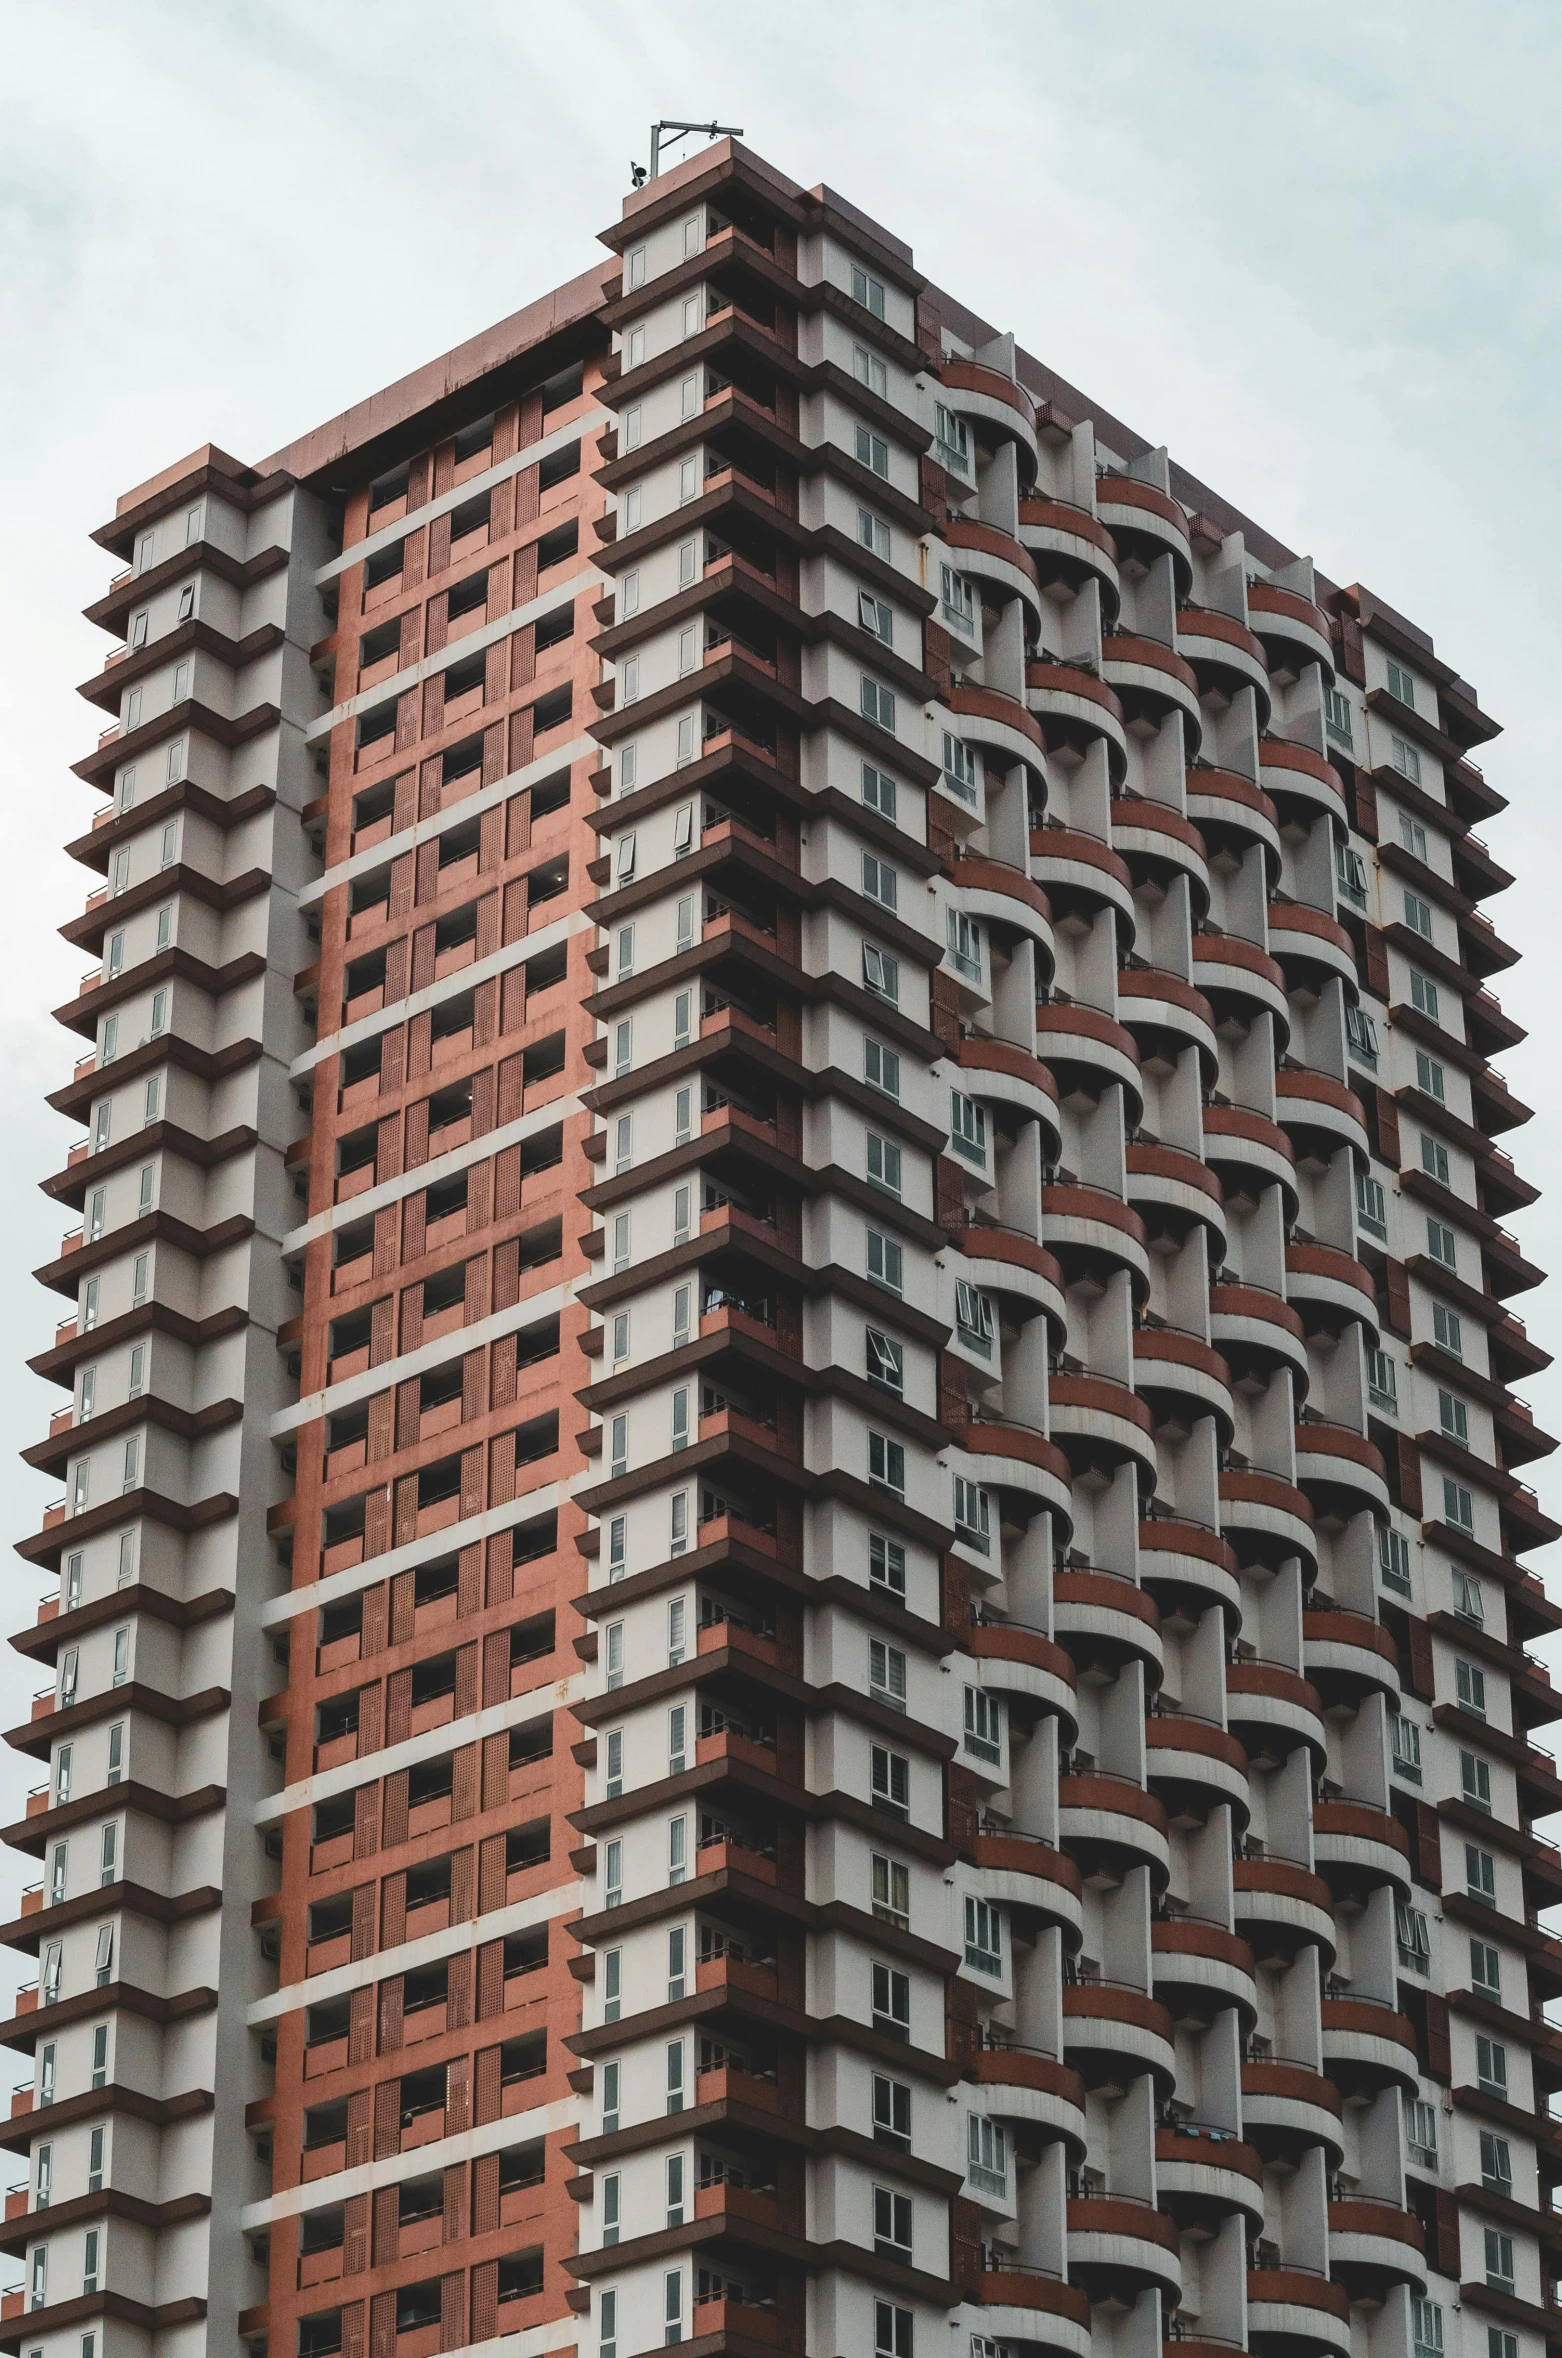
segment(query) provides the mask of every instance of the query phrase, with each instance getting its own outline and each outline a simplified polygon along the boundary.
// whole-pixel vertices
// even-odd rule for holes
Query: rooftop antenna
[[[713,140],[721,136],[742,138],[742,128],[713,121],[708,123],[677,120],[663,120],[651,125],[651,140],[649,177],[652,181],[659,175],[663,146],[675,144],[684,137],[693,134],[702,134]]]

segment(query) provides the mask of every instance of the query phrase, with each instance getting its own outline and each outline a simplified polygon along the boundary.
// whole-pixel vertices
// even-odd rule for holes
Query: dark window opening
[[[381,907],[388,907],[391,886],[390,869],[387,865],[368,875],[354,879],[349,886],[349,916],[356,916]]]
[[[352,807],[352,825],[355,833],[384,819],[393,817],[396,786],[396,780],[387,780],[355,796]]]
[[[561,944],[527,961],[524,966],[525,986],[528,998],[562,983],[567,979],[568,956],[567,945]]]
[[[508,1765],[512,1769],[551,1757],[553,1750],[553,1728],[551,1716],[511,1729],[509,1740]]]
[[[400,540],[373,553],[365,561],[365,590],[371,590],[400,575],[404,568],[405,540]]]
[[[316,1843],[332,1840],[353,1831],[355,1822],[355,1794],[349,1792],[327,1798],[313,1806],[312,1840]]]
[[[507,2149],[499,2156],[499,2186],[502,2194],[544,2183],[545,2174],[545,2145],[539,2140],[528,2144]]]
[[[541,388],[543,417],[555,409],[580,397],[583,389],[583,363],[577,362],[544,382]]]
[[[518,1427],[515,1433],[515,1463],[518,1468],[538,1461],[557,1453],[559,1420],[557,1411],[529,1421]]]
[[[327,1743],[356,1732],[359,1724],[360,1691],[353,1690],[348,1693],[323,1700],[317,1707],[316,1730],[318,1743]]]
[[[402,2227],[442,2214],[444,2203],[444,2189],[442,2173],[425,2178],[406,2182],[399,2188],[398,2221]]]
[[[399,653],[401,633],[400,617],[396,617],[363,634],[359,644],[359,669],[363,670]]]
[[[318,1643],[325,1646],[362,1633],[363,1597],[361,1593],[322,1608],[318,1618]]]
[[[439,1961],[407,1972],[404,1982],[403,2012],[406,2016],[446,2002],[448,1995],[448,1960]]]
[[[377,1077],[380,1073],[384,1035],[379,1035],[367,1041],[356,1043],[343,1052],[340,1058],[340,1085],[344,1088],[353,1086],[366,1079]]]
[[[570,799],[570,780],[567,774],[560,777],[543,781],[530,790],[530,814],[533,822],[557,810],[567,807]]]
[[[448,1752],[434,1759],[414,1763],[408,1771],[408,1809],[450,1797],[453,1792],[453,1755]]]
[[[481,845],[481,821],[473,820],[444,831],[439,838],[438,866],[440,870],[480,854]]]
[[[531,1617],[512,1626],[510,1634],[510,1665],[512,1669],[551,1654],[555,1647],[555,1616],[551,1610]]]
[[[569,862],[567,856],[548,862],[530,871],[525,879],[528,907],[534,907],[565,892],[569,878]]]
[[[541,1819],[509,1830],[506,1835],[506,1874],[548,1862],[551,1850],[550,1825],[548,1819]]]
[[[372,1308],[367,1306],[332,1321],[329,1331],[328,1348],[329,1358],[333,1360],[368,1347],[371,1340]]]
[[[527,1086],[535,1085],[562,1072],[565,1064],[565,1033],[561,1031],[529,1045],[522,1053],[523,1084]]]
[[[559,1349],[559,1320],[556,1316],[522,1332],[517,1335],[517,1369],[523,1369],[557,1356]]]
[[[487,530],[491,517],[491,494],[486,491],[459,505],[451,514],[451,538],[452,546],[479,530]]]
[[[533,708],[534,735],[540,735],[567,724],[572,719],[573,705],[573,689],[567,682],[556,691],[538,701]]]
[[[456,1655],[453,1650],[414,1664],[411,1675],[411,1701],[413,1710],[454,1692],[456,1683]]]
[[[487,665],[486,652],[481,651],[447,668],[444,679],[444,700],[447,705],[453,704],[474,691],[481,691],[485,686]]]
[[[461,1459],[458,1454],[419,1470],[417,1500],[420,1511],[459,1495],[461,1484]]]
[[[477,734],[448,749],[443,758],[441,772],[441,785],[446,788],[467,776],[481,771],[483,736]]]
[[[540,2030],[525,2037],[505,2042],[500,2049],[502,2086],[541,2076],[546,2070],[546,2032]]]
[[[505,1937],[503,1955],[503,1975],[506,1980],[540,1970],[546,1965],[548,1952],[548,1927],[543,1925],[514,1933]]]
[[[372,1253],[374,1238],[374,1220],[372,1216],[349,1223],[333,1231],[332,1266],[337,1268],[348,1266]]]
[[[343,1937],[351,1932],[353,1915],[353,1893],[345,1892],[311,1904],[308,1913],[308,1936],[311,1945]]]
[[[419,1400],[420,1414],[462,1397],[464,1386],[464,1360],[457,1358],[423,1375],[419,1381]],[[429,1593],[434,1596],[450,1593],[456,1584],[453,1578]]]
[[[359,750],[394,736],[396,725],[396,701],[392,699],[359,716],[357,724],[356,743]]]
[[[435,2278],[401,2288],[396,2294],[396,2331],[398,2335],[435,2327],[439,2324],[442,2313],[442,2279]]]
[[[529,1523],[516,1527],[512,1536],[512,1562],[515,1567],[534,1561],[555,1551],[557,1543],[557,1513],[551,1513]]]
[[[457,1212],[465,1212],[468,1203],[469,1173],[462,1172],[429,1188],[425,1197],[425,1226],[431,1226]]]
[[[338,2249],[343,2245],[345,2233],[345,2206],[335,2205],[318,2211],[305,2213],[301,2223],[300,2250],[306,2254]]]
[[[366,1494],[359,1495],[327,1508],[323,1517],[324,1543],[328,1549],[364,1535],[365,1527]]]
[[[468,943],[475,943],[477,928],[477,905],[474,901],[444,915],[435,922],[434,941],[436,958]]]
[[[437,1092],[427,1100],[429,1130],[431,1135],[469,1116],[472,1109],[472,1079],[468,1077]]]
[[[578,440],[566,444],[544,457],[539,464],[538,473],[539,490],[544,491],[579,474],[581,463],[581,446]]]
[[[451,1893],[452,1858],[449,1853],[441,1857],[416,1863],[406,1869],[406,1903],[409,1910],[441,1901],[448,1901]]]
[[[486,605],[488,593],[488,571],[483,569],[468,576],[452,587],[448,594],[449,619],[455,620]],[[447,701],[451,693],[447,685]]]
[[[371,516],[379,509],[408,494],[410,479],[410,462],[404,462],[372,480],[369,490],[369,512]]]
[[[538,575],[578,555],[579,531],[578,519],[572,518],[541,537],[537,544]]]
[[[465,1301],[466,1263],[458,1263],[430,1275],[423,1283],[423,1315],[426,1320],[441,1311]]]
[[[400,2125],[404,2129],[419,2117],[433,2111],[445,2109],[448,2066],[439,2064],[403,2075],[400,2084]]]
[[[306,2046],[311,2047],[335,2042],[348,2036],[350,2028],[350,1998],[345,1996],[309,2006],[306,2010]]]
[[[306,2151],[345,2141],[347,2126],[347,2102],[343,2099],[305,2109],[303,2143]]]
[[[543,2285],[543,2257],[541,2249],[537,2248],[500,2260],[498,2267],[498,2304],[540,2293]]]
[[[327,1451],[333,1453],[358,1441],[367,1441],[369,1415],[369,1403],[365,1401],[332,1413],[327,1422]]]
[[[495,421],[495,413],[490,413],[460,430],[453,439],[453,461],[458,466],[492,446]]]

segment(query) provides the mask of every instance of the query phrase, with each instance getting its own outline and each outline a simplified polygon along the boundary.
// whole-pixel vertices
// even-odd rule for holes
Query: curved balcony
[[[1015,1043],[970,1033],[960,1038],[946,1054],[970,1079],[971,1092],[985,1100],[1009,1106],[1020,1117],[1040,1122],[1045,1138],[1060,1139],[1057,1086],[1050,1071],[1037,1055]]]
[[[1240,1539],[1239,1553],[1245,1560],[1275,1564],[1290,1556],[1301,1556],[1309,1566],[1316,1564],[1316,1543],[1312,1505],[1297,1486],[1273,1474],[1252,1470],[1225,1470],[1218,1476],[1222,1528],[1235,1542]]]
[[[1149,1291],[1149,1271],[1144,1224],[1131,1206],[1098,1188],[1061,1181],[1042,1187],[1044,1240],[1064,1270],[1066,1279],[1083,1267],[1088,1271],[1094,1263],[1126,1268],[1134,1278],[1136,1294],[1143,1298]]]
[[[1046,742],[1040,725],[1019,700],[994,689],[955,682],[943,690],[941,702],[959,722],[961,735],[987,752],[997,753],[1002,768],[1023,763],[1040,784],[1046,785],[1043,758]]]
[[[1187,514],[1173,498],[1154,487],[1117,473],[1098,476],[1096,488],[1096,513],[1112,535],[1120,556],[1132,553],[1149,562],[1164,551],[1172,553],[1177,595],[1187,595],[1194,576]]]
[[[1137,923],[1130,870],[1120,856],[1099,838],[1056,823],[1030,830],[1030,846],[1033,874],[1046,892],[1054,914],[1072,905],[1093,913],[1102,906],[1111,906],[1118,915],[1120,943],[1132,943]]]
[[[1130,1460],[1138,1466],[1143,1484],[1153,1490],[1158,1468],[1152,1412],[1131,1388],[1106,1377],[1057,1373],[1049,1379],[1049,1421],[1053,1439],[1070,1457],[1071,1464],[1092,1465],[1105,1459],[1115,1464]]]
[[[1328,682],[1334,679],[1334,662],[1327,615],[1298,592],[1270,583],[1255,580],[1248,585],[1247,600],[1250,627],[1262,642],[1272,671],[1286,669],[1299,672],[1307,663],[1319,663]]]
[[[1001,605],[1018,596],[1030,615],[1035,635],[1042,629],[1043,603],[1035,562],[1022,543],[995,526],[950,514],[943,530],[943,538],[961,572],[988,590],[993,603]]]
[[[995,1421],[975,1420],[953,1430],[953,1446],[962,1452],[967,1463],[960,1470],[980,1485],[1022,1493],[1053,1512],[1067,1528],[1072,1529],[1071,1480],[1067,1459],[1045,1436],[1027,1427]]]
[[[1130,1779],[1092,1771],[1078,1775],[1060,1775],[1058,1801],[1059,1837],[1085,1873],[1089,1871],[1087,1862],[1105,1859],[1116,1869],[1137,1864],[1149,1864],[1155,1888],[1163,1888],[1170,1870],[1166,1808],[1160,1799]]]
[[[968,914],[1029,935],[1045,957],[1047,974],[1051,974],[1056,960],[1050,909],[1046,896],[1029,874],[985,857],[965,855],[950,871],[949,883],[958,907]]]
[[[1313,1244],[1288,1244],[1285,1255],[1287,1297],[1293,1306],[1304,1307],[1313,1314],[1308,1324],[1321,1324],[1336,1332],[1347,1322],[1360,1323],[1367,1332],[1366,1339],[1375,1346],[1379,1333],[1379,1314],[1370,1272],[1350,1254],[1332,1246]]]
[[[1088,578],[1098,579],[1107,595],[1105,603],[1108,614],[1115,615],[1121,604],[1120,578],[1112,536],[1096,518],[1084,510],[1056,500],[1033,498],[1020,501],[1019,516],[1020,539],[1036,562],[1038,576],[1045,585],[1061,581],[1075,594]]]
[[[1203,2226],[1235,2212],[1260,2227],[1264,2217],[1263,2164],[1256,2150],[1233,2134],[1219,2134],[1189,2126],[1178,2129],[1157,2128],[1155,2138],[1157,2199],[1165,2203],[1180,2229]]]
[[[1247,1753],[1265,1750],[1288,1754],[1299,1742],[1309,1745],[1315,1769],[1321,1769],[1327,1758],[1327,1741],[1323,1718],[1323,1701],[1317,1689],[1299,1672],[1280,1664],[1261,1661],[1237,1661],[1226,1665],[1227,1723],[1242,1733]]]
[[[1287,970],[1288,982],[1314,978],[1319,971],[1337,975],[1354,990],[1358,978],[1354,948],[1349,933],[1334,916],[1305,903],[1287,899],[1273,899],[1268,906],[1269,949]]]
[[[1312,1815],[1315,1866],[1337,1895],[1359,1897],[1386,1884],[1408,1898],[1410,1887],[1408,1838],[1390,1811],[1347,1799],[1315,1802]]]
[[[1418,2093],[1419,2083],[1414,2034],[1409,2022],[1389,2004],[1356,1998],[1324,1998],[1321,2004],[1322,2049],[1325,2070],[1347,2099],[1355,2091],[1373,2095],[1386,2086],[1397,2086],[1408,2094]]]
[[[1151,2287],[1160,2290],[1163,2301],[1175,2307],[1182,2295],[1180,2242],[1175,2223],[1151,2204],[1118,2196],[1071,2197],[1067,2204],[1068,2261],[1071,2280],[1096,2297],[1117,2299]]]
[[[1192,1592],[1196,1611],[1209,1601],[1219,1602],[1225,1612],[1229,1632],[1241,1625],[1240,1583],[1235,1552],[1219,1534],[1166,1513],[1141,1521],[1139,1528],[1140,1579],[1149,1586],[1173,1591],[1173,1604],[1180,1592]]]
[[[1330,2272],[1352,2298],[1382,2300],[1396,2284],[1406,2284],[1418,2297],[1426,2292],[1427,2274],[1423,2233],[1418,2221],[1398,2203],[1358,2196],[1328,2202]]]
[[[1137,1045],[1131,1032],[1115,1018],[1089,1006],[1050,1000],[1038,1002],[1035,1009],[1036,1053],[1067,1077],[1073,1068],[1083,1067],[1095,1095],[1103,1078],[1115,1081],[1124,1089],[1132,1109],[1128,1119],[1136,1123],[1142,1113],[1143,1090]]]
[[[1215,1037],[1214,1012],[1203,993],[1180,977],[1154,968],[1132,967],[1120,971],[1118,987],[1118,1011],[1121,1022],[1138,1032],[1149,1030],[1156,1040],[1170,1034],[1174,1054],[1187,1044],[1198,1048],[1203,1085],[1213,1088],[1219,1073],[1219,1052]],[[1136,1039],[1136,1054],[1143,1055],[1145,1045]]]
[[[1178,653],[1158,641],[1129,633],[1102,638],[1102,675],[1119,697],[1126,718],[1131,722],[1143,718],[1157,726],[1173,709],[1182,713],[1185,724],[1185,740],[1191,753],[1196,753],[1203,735],[1203,715],[1199,701],[1199,681],[1193,669]]]
[[[1236,1924],[1257,1952],[1269,1957],[1279,1952],[1292,1956],[1305,1945],[1319,1948],[1325,1969],[1333,1963],[1335,1952],[1332,1895],[1326,1882],[1310,1870],[1284,1858],[1243,1858],[1233,1861],[1233,1908]]]
[[[1306,806],[1304,817],[1309,821],[1321,811],[1343,822],[1347,816],[1343,786],[1339,774],[1323,755],[1306,746],[1267,736],[1259,742],[1260,785],[1276,804],[1300,801]]]
[[[984,2335],[1035,2347],[1041,2358],[1089,2358],[1091,2343],[1089,2302],[1084,2291],[1038,2268],[988,2263],[983,2268],[972,2295],[971,2322]]]
[[[943,398],[950,411],[982,425],[989,437],[1015,442],[1022,457],[1022,474],[1033,481],[1038,463],[1035,404],[1027,390],[999,369],[985,363],[950,356],[943,361],[937,373]]]
[[[1257,2015],[1256,1971],[1250,1944],[1232,1931],[1194,1917],[1179,1916],[1165,1920],[1153,1919],[1150,1926],[1152,1980],[1156,1995],[1176,2015],[1209,2006],[1236,2006],[1244,2034],[1250,2031]]]
[[[1282,1188],[1289,1218],[1294,1218],[1299,1201],[1291,1142],[1277,1123],[1245,1106],[1208,1104],[1203,1108],[1202,1121],[1206,1159],[1218,1169],[1232,1168],[1246,1188],[1276,1184]]]
[[[1222,1257],[1227,1235],[1223,1190],[1216,1174],[1195,1155],[1179,1147],[1164,1144],[1130,1143],[1126,1150],[1127,1195],[1133,1207],[1151,1206],[1189,1222],[1203,1223],[1219,1241]]]
[[[1179,1816],[1190,1809],[1201,1817],[1223,1802],[1231,1807],[1235,1830],[1244,1831],[1251,1815],[1246,1752],[1240,1742],[1222,1727],[1187,1714],[1155,1713],[1146,1720],[1145,1731],[1147,1782],[1166,1804],[1169,1817]]]
[[[1039,2132],[1044,2141],[1066,2140],[1077,2156],[1086,2145],[1085,2086],[1079,2074],[1053,2056],[989,2033],[975,2055],[972,2077],[986,2092],[985,2110],[993,2116],[1022,2123]]]
[[[1267,950],[1239,935],[1195,932],[1191,943],[1195,983],[1213,1002],[1220,998],[1236,1001],[1245,1021],[1256,1007],[1274,1014],[1282,1036],[1289,1039],[1290,1013],[1284,971]]]
[[[1178,611],[1176,623],[1178,649],[1195,671],[1201,693],[1212,690],[1229,697],[1244,687],[1252,688],[1256,696],[1260,729],[1267,724],[1273,698],[1267,662],[1262,642],[1246,624],[1221,612],[1188,605]]]
[[[1303,1650],[1306,1675],[1326,1699],[1358,1704],[1365,1693],[1375,1690],[1390,1698],[1396,1708],[1400,1689],[1396,1649],[1389,1631],[1369,1615],[1339,1608],[1303,1612]]]
[[[1133,2072],[1153,2070],[1162,2093],[1169,2093],[1175,2072],[1172,2018],[1166,2008],[1138,1988],[1097,1981],[1064,1982],[1062,1989],[1063,2038],[1066,2056],[1090,2086],[1119,2074],[1125,2065]]]
[[[1304,2150],[1323,2147],[1331,2170],[1343,2159],[1342,2098],[1330,2080],[1312,2066],[1286,2060],[1244,2061],[1241,2067],[1243,2131],[1264,2159],[1294,2164]]]
[[[1082,1930],[1081,1879],[1077,1865],[1063,1852],[1033,1836],[1007,1831],[977,1833],[972,1842],[972,1865],[983,1897],[1026,1911],[1043,1924],[1061,1928],[1071,1951],[1077,1948]]]
[[[1167,1328],[1139,1327],[1133,1335],[1135,1389],[1168,1405],[1177,1414],[1193,1418],[1208,1414],[1216,1419],[1222,1445],[1229,1445],[1235,1429],[1230,1370],[1218,1351],[1200,1338]]]
[[[949,1231],[949,1241],[963,1258],[958,1274],[969,1283],[1001,1295],[1007,1293],[1021,1298],[1046,1315],[1052,1335],[1061,1349],[1067,1334],[1067,1315],[1061,1270],[1053,1255],[1036,1240],[1020,1232],[979,1221]]]
[[[1370,1152],[1365,1113],[1359,1098],[1342,1083],[1323,1073],[1280,1069],[1275,1078],[1277,1118],[1297,1145],[1328,1155],[1346,1145],[1365,1163]]]
[[[1302,1322],[1296,1310],[1280,1296],[1254,1285],[1213,1283],[1209,1289],[1211,1336],[1235,1374],[1255,1365],[1264,1374],[1282,1365],[1290,1367],[1304,1391],[1311,1377]]]
[[[1040,721],[1049,752],[1083,752],[1096,741],[1104,741],[1108,749],[1109,775],[1119,784],[1127,770],[1126,737],[1122,704],[1110,686],[1073,664],[1028,660],[1026,667],[1026,708]]]
[[[1186,806],[1189,817],[1205,835],[1207,852],[1234,840],[1234,848],[1243,849],[1254,840],[1266,847],[1271,876],[1279,875],[1281,856],[1278,815],[1272,800],[1254,781],[1211,764],[1189,764],[1186,780]]]
[[[1308,1419],[1295,1426],[1295,1455],[1298,1482],[1306,1489],[1317,1510],[1337,1512],[1347,1516],[1366,1510],[1386,1519],[1391,1505],[1382,1452],[1363,1436],[1347,1428]]]
[[[1335,2358],[1351,2358],[1352,2346],[1349,2299],[1345,2291],[1323,2276],[1285,2267],[1247,2271],[1248,2336],[1255,2358],[1315,2358],[1320,2350]]]
[[[1053,1586],[1053,1627],[1078,1666],[1101,1660],[1113,1665],[1133,1657],[1143,1661],[1152,1684],[1159,1685],[1164,1664],[1160,1614],[1154,1599],[1132,1581],[1097,1569],[1056,1573]]]
[[[1021,1624],[984,1618],[972,1624],[968,1640],[970,1655],[981,1665],[983,1689],[1023,1696],[1062,1723],[1066,1731],[1078,1730],[1074,1663],[1065,1649],[1040,1631]]]

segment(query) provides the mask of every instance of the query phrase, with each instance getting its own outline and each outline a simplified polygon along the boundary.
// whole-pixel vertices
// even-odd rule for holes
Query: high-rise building
[[[60,1016],[86,1051],[53,1103],[85,1128],[46,1190],[82,1220],[41,1275],[69,1312],[38,1367],[64,1403],[28,1456],[65,1485],[22,1554],[51,1584],[21,1648],[50,1679],[12,1742],[41,1779],[10,1839],[43,1873],[5,1937],[39,1959],[3,2036],[33,2067],[12,2108],[5,2244],[25,2270],[0,2346],[45,2358],[415,2358],[456,2349],[631,2358],[678,2340],[737,2358],[1219,2358],[1538,2358],[1557,2340],[1562,2059],[1558,1852],[1531,1831],[1562,1791],[1531,1735],[1562,1703],[1525,1643],[1562,1625],[1523,1553],[1556,1534],[1518,1471],[1552,1446],[1508,1387],[1547,1363],[1508,1304],[1540,1277],[1501,1221],[1535,1195],[1495,1141],[1527,1114],[1487,1059],[1523,1036],[1486,986],[1515,957],[1480,905],[1510,880],[1474,831],[1504,807],[1470,756],[1496,729],[1423,628],[1294,554],[919,273],[890,232],[723,141],[628,197],[601,266],[257,466],[206,448],[126,495],[105,527],[103,737],[77,766],[102,806],[71,849],[95,880],[65,936],[94,962]]]

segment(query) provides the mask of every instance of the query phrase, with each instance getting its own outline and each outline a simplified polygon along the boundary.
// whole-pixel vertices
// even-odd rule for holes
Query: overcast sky
[[[1523,1169],[1550,1188],[1560,1139],[1554,1016],[1562,842],[1544,708],[1557,636],[1558,108],[1562,93],[1562,12],[1545,0],[1361,0],[1325,15],[1298,0],[823,0],[509,4],[504,0],[142,0],[134,10],[90,0],[0,0],[0,456],[11,558],[0,573],[0,1057],[9,1076],[0,1193],[0,1401],[9,1446],[37,1437],[53,1398],[20,1368],[50,1337],[59,1303],[27,1278],[69,1223],[36,1192],[72,1134],[40,1101],[66,1078],[78,1043],[48,1021],[84,963],[55,936],[91,882],[57,851],[97,801],[68,774],[99,727],[72,687],[99,666],[107,642],[79,618],[114,567],[86,538],[125,489],[208,439],[251,461],[594,262],[655,115],[715,114],[794,179],[829,184],[910,241],[919,265],[1341,582],[1362,581],[1423,626],[1507,728],[1482,762],[1514,807],[1489,838],[1519,879],[1494,914],[1529,962],[1500,989],[1537,1036],[1506,1068],[1539,1116],[1514,1142]],[[0,1452],[0,1519],[11,1536],[35,1526],[51,1487],[16,1464]],[[19,1563],[0,1599],[7,1627],[31,1616],[40,1581]],[[1518,1224],[1536,1259],[1558,1258],[1557,1214],[1543,1205]],[[1553,1287],[1518,1308],[1554,1351],[1562,1333]],[[5,1668],[0,1690],[10,1725],[35,1679]],[[1556,1381],[1529,1387],[1543,1422],[1562,1419]],[[0,1810],[28,1777],[0,1762]]]

